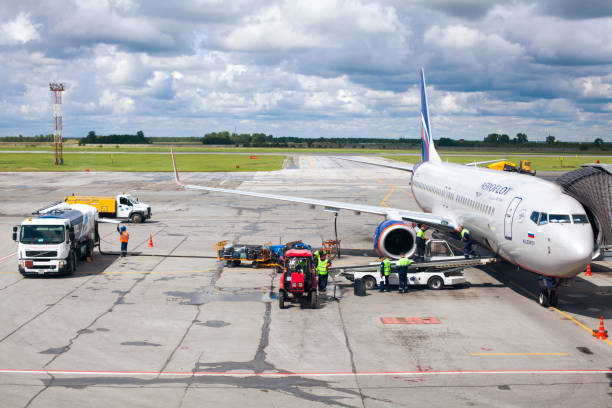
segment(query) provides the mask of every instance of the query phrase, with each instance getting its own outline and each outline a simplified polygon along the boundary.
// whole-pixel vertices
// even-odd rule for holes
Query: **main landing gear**
[[[544,307],[556,307],[558,304],[558,293],[559,279],[547,277],[539,277],[538,283],[540,288],[538,300],[540,305]]]

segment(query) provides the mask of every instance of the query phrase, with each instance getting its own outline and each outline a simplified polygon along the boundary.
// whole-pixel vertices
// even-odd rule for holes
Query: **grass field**
[[[17,172],[26,171],[86,171],[121,171],[136,172],[141,171],[160,172],[173,171],[170,155],[150,154],[82,154],[64,153],[64,165],[60,166],[54,165],[54,154],[30,153],[11,153],[9,154],[0,154],[0,171]],[[178,169],[183,172],[212,172],[235,171],[271,171],[281,169],[285,157],[280,155],[271,155],[257,156],[257,159],[251,159],[249,155],[241,154],[205,154],[201,155],[193,154],[176,154]]]
[[[525,155],[520,157],[520,159],[531,161],[532,169],[538,171],[570,171],[580,167],[581,164],[594,163],[599,159],[601,163],[612,164],[612,156],[584,156],[576,155],[562,156],[546,157],[535,155]],[[503,159],[504,157],[500,155],[485,155],[463,156],[445,155],[441,155],[442,160],[455,163],[464,164],[481,161],[497,159]],[[389,156],[385,158],[406,162],[415,163],[415,157]],[[518,164],[518,160],[514,158],[507,158],[510,162]]]
[[[281,148],[249,147],[212,147],[203,145],[191,146],[178,146],[173,147],[176,152],[229,153],[272,153],[287,154],[291,153],[304,154],[386,154],[420,154],[420,149],[408,149],[400,150],[390,149],[348,148],[344,149],[336,148]],[[537,151],[529,150],[521,150],[509,147],[503,150],[459,150],[438,148],[438,153],[452,155],[460,154],[475,155],[495,155],[495,157],[502,157],[506,154],[511,155],[525,155],[532,156],[556,154],[573,155],[595,155],[612,157],[612,151],[591,150],[584,152],[573,151],[561,153],[543,148]],[[69,145],[65,144],[63,148],[65,153],[88,152],[106,152],[110,153],[117,152],[170,152],[169,145],[118,145],[103,145],[79,146],[75,144]],[[8,144],[0,144],[0,151],[43,151],[52,152],[54,148],[50,145],[32,145],[16,146]]]

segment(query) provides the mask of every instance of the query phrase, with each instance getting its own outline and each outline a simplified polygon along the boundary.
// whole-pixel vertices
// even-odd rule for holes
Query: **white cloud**
[[[113,115],[118,114],[126,114],[133,110],[135,104],[133,99],[128,97],[118,95],[117,93],[112,91],[108,89],[105,89],[99,99],[99,105],[110,110]]]
[[[34,40],[38,40],[40,36],[36,28],[30,20],[30,14],[28,13],[21,12],[12,20],[5,23],[0,26],[0,44],[15,45],[25,44]]]

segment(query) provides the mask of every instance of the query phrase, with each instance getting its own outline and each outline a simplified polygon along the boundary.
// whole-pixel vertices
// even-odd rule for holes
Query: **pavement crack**
[[[69,339],[68,345],[62,347],[60,352],[52,357],[43,367],[46,368],[62,355],[68,352],[73,344],[82,334],[87,333],[87,329],[93,326],[103,317],[109,313],[113,312],[114,308],[118,305],[123,304],[125,298],[137,285],[145,280],[155,268],[168,258],[164,257],[139,278],[135,280],[128,290],[124,291],[120,291],[119,295],[110,308],[100,314],[85,327],[78,330],[76,335]],[[185,237],[170,251],[168,255],[172,254],[188,237]],[[92,277],[85,281],[85,283],[94,278]]]
[[[55,380],[55,378],[53,374],[49,373],[46,374],[51,377],[51,379],[46,381],[44,381],[44,387],[40,390],[33,396],[30,399],[24,406],[24,408],[29,408],[33,401],[35,400],[52,385]]]
[[[184,341],[186,337],[194,325],[195,322],[199,321],[199,317],[201,312],[201,305],[197,305],[197,311],[195,315],[192,319],[190,324],[185,330],[181,338],[171,353],[168,357],[159,371],[159,374],[163,373],[177,351],[180,347]]]
[[[351,365],[351,369],[354,376],[355,381],[361,400],[362,407],[366,408],[365,407],[365,398],[363,394],[361,385],[360,384],[358,376],[355,374],[357,373],[356,366],[354,358],[354,354],[350,344],[350,342],[347,331],[340,304],[340,302],[336,302],[343,332],[345,340],[346,347],[349,353]]]
[[[2,291],[15,285],[25,280],[24,279],[23,277],[20,279],[19,279],[16,281],[1,288],[0,287],[0,291]]]
[[[25,322],[20,325],[0,340],[0,344],[1,343],[21,329],[45,313],[53,307],[72,294],[77,290],[94,278],[94,276],[88,278],[61,297],[56,301],[48,306],[40,312]]]

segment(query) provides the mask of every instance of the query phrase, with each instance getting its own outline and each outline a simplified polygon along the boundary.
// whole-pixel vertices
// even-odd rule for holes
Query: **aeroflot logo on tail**
[[[511,192],[512,188],[496,184],[486,182],[481,185],[481,190],[497,193],[495,194],[506,195],[510,190]]]

